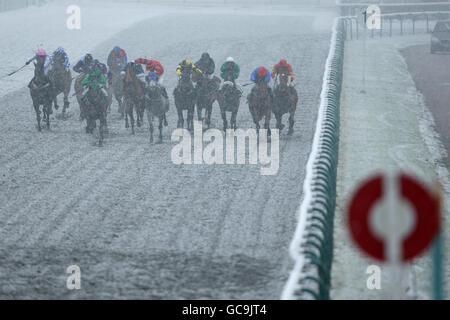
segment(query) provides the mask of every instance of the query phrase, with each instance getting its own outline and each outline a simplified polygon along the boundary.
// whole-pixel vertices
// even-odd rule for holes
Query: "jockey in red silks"
[[[272,78],[274,78],[278,75],[286,71],[290,78],[290,82],[292,83],[293,82],[295,78],[292,67],[285,59],[282,59],[273,67],[271,75],[272,75]]]
[[[150,73],[145,77],[148,84],[151,80],[155,80],[157,84],[161,87],[164,98],[168,98],[168,95],[166,91],[165,87],[162,86],[162,76],[164,72],[164,68],[160,62],[154,59],[151,59],[139,58],[134,61],[134,63],[139,64],[143,64],[146,66],[146,70]]]
[[[160,62],[156,60],[152,59],[139,58],[134,61],[134,62],[138,64],[144,64],[146,67],[146,71],[150,72],[154,72],[156,74],[158,82],[159,82],[159,80],[163,74],[164,73],[164,69]]]

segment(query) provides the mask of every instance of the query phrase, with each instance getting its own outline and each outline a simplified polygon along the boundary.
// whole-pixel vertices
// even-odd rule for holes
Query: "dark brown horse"
[[[220,79],[214,76],[212,80],[206,75],[201,72],[195,71],[192,76],[192,79],[197,85],[196,89],[197,93],[197,101],[196,99],[198,121],[205,121],[207,128],[210,128],[211,121],[212,107],[218,96],[218,87],[220,84]],[[202,116],[202,110],[205,110],[205,117]]]
[[[268,85],[264,80],[259,80],[252,89],[247,97],[247,101],[249,105],[249,109],[258,132],[259,133],[260,126],[259,122],[265,117],[264,129],[268,129],[268,134],[270,137],[270,130],[269,126],[271,117],[271,111],[273,100],[271,89]]]
[[[279,85],[276,86],[274,90],[274,101],[272,109],[276,119],[276,128],[280,130],[280,131],[284,128],[284,124],[282,122],[282,117],[284,114],[289,112],[289,128],[288,135],[292,135],[293,131],[294,122],[294,118],[298,101],[298,95],[296,89],[292,86],[288,86],[288,80],[289,76],[288,72],[284,72],[279,74]]]
[[[225,80],[218,94],[218,100],[220,108],[222,118],[223,122],[223,129],[224,131],[228,129],[228,123],[227,119],[226,112],[231,112],[231,127],[234,131],[237,128],[236,121],[237,114],[239,109],[240,100],[242,93],[236,86],[232,77],[226,74],[224,81]]]
[[[193,122],[194,112],[196,100],[196,93],[193,84],[191,80],[191,74],[186,72],[187,73],[182,73],[178,84],[173,93],[175,99],[175,103],[177,110],[178,115],[178,119],[177,128],[183,128],[184,126],[183,110],[187,110],[187,129],[193,132]]]
[[[118,113],[120,113],[123,117],[124,115],[123,98],[124,82],[123,77],[121,74],[120,64],[113,64],[110,68],[110,70],[112,77],[110,85],[108,90],[109,100],[109,108],[112,103],[113,99],[113,95],[116,100],[118,104]]]
[[[82,99],[83,108],[87,123],[86,129],[86,133],[93,133],[93,131],[96,126],[96,121],[99,120],[99,140],[98,145],[101,146],[103,145],[104,135],[106,133],[107,127],[106,117],[108,105],[108,100],[106,92],[103,92],[102,88],[98,87],[94,88],[89,88],[86,94]]]
[[[134,123],[134,115],[133,110],[136,110],[137,118],[137,124],[139,128],[141,126],[143,117],[145,100],[145,90],[144,83],[137,77],[136,70],[136,66],[133,62],[129,62],[125,69],[125,75],[124,82],[123,91],[125,114],[125,127],[128,128],[129,126],[128,117],[130,117],[132,132],[132,134],[135,134]]]
[[[147,115],[149,124],[150,138],[150,142],[153,143],[153,133],[154,129],[153,124],[153,118],[158,116],[159,122],[159,127],[158,125],[159,133],[159,142],[162,142],[162,132],[165,116],[169,109],[169,101],[163,94],[163,88],[154,81],[152,80],[149,85],[146,91],[146,99],[145,108],[147,111]]]
[[[54,63],[52,69],[49,73],[49,77],[53,85],[54,95],[53,99],[55,109],[59,108],[57,101],[57,96],[62,93],[64,94],[64,105],[62,111],[63,118],[66,111],[69,106],[69,94],[71,89],[72,81],[71,71],[66,69],[64,65],[64,57],[62,53],[55,53]]]
[[[30,94],[33,102],[33,104],[36,114],[38,126],[38,131],[41,131],[41,115],[40,106],[43,105],[43,117],[46,124],[47,129],[50,129],[50,115],[52,106],[53,98],[53,93],[52,84],[49,78],[44,71],[44,67],[43,63],[35,63],[34,78],[30,82],[28,86],[30,90]]]

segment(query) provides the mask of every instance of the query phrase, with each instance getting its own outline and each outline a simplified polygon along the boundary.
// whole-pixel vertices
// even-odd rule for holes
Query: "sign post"
[[[362,251],[371,257],[386,264],[389,271],[389,285],[385,293],[386,297],[393,299],[405,299],[406,263],[424,252],[436,238],[440,224],[440,210],[437,199],[438,195],[432,190],[428,190],[422,183],[411,176],[403,173],[391,172],[385,174],[379,174],[367,180],[358,188],[350,202],[348,213],[349,228],[351,237]]]

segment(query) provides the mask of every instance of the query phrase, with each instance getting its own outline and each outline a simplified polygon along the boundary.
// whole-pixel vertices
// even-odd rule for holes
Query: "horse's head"
[[[280,87],[283,88],[287,88],[288,82],[289,74],[285,73],[281,73],[279,76]]]
[[[161,97],[162,95],[161,89],[158,85],[154,80],[152,80],[149,82],[149,86],[147,88],[148,95],[150,98],[157,99]]]
[[[197,70],[195,70],[192,74],[192,81],[196,83],[204,79],[204,74],[201,72]]]
[[[55,52],[54,59],[54,64],[56,65],[63,66],[64,62],[64,56],[62,52],[57,52],[56,54]]]
[[[34,63],[35,68],[34,73],[34,80],[38,85],[43,84],[47,82],[47,78],[45,74],[44,64],[42,63]]]
[[[224,81],[227,81],[234,82],[234,80],[233,73],[230,71],[226,71],[224,74]]]
[[[113,61],[110,67],[111,72],[115,74],[119,73],[121,70],[121,64],[119,59],[113,59]]]
[[[125,68],[125,81],[128,82],[134,81],[134,80],[136,77],[135,67],[135,63],[133,62],[128,62]]]
[[[182,91],[190,91],[192,88],[191,74],[187,72],[185,72],[181,74],[179,82],[180,87]]]

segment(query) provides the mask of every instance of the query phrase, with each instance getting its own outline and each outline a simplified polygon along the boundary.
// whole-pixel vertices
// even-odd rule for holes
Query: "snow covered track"
[[[329,53],[324,74],[321,98],[316,129],[312,149],[307,165],[307,170],[303,189],[304,197],[298,212],[298,223],[294,239],[291,244],[291,255],[295,261],[295,265],[282,294],[282,299],[329,299],[330,280],[333,246],[333,225],[336,195],[336,176],[338,159],[339,137],[339,110],[345,35],[343,20],[336,18],[333,28]]]
[[[0,99],[0,298],[190,298],[194,299],[205,298],[279,298],[292,263],[287,249],[295,230],[296,211],[306,164],[312,142],[325,60],[328,51],[330,23],[310,14],[277,13],[269,18],[243,11],[238,14],[212,10],[190,15],[179,11],[172,14],[144,20],[97,44],[90,52],[102,60],[116,43],[126,49],[130,58],[145,57],[159,58],[166,70],[165,83],[170,96],[176,84],[175,66],[184,58],[196,59],[206,49],[218,64],[231,54],[241,66],[241,83],[246,82],[253,68],[259,65],[271,66],[281,58],[289,59],[296,71],[300,99],[292,138],[282,134],[280,144],[280,169],[276,176],[261,176],[258,165],[179,166],[172,164],[170,135],[176,126],[176,111],[172,99],[168,116],[169,128],[164,130],[164,144],[150,146],[147,123],[132,136],[117,117],[117,104],[113,105],[108,120],[110,135],[101,149],[93,145],[94,139],[84,133],[84,124],[78,123],[78,106],[73,98],[69,111],[72,115],[66,122],[52,117],[50,132],[37,133],[35,116],[25,81],[20,89],[10,91]],[[81,267],[81,290],[69,291],[66,287],[66,268],[73,263]],[[254,127],[244,98],[236,121],[239,128]],[[221,120],[217,104],[213,106],[212,125],[220,129]],[[144,30],[152,30],[151,42],[143,36]],[[34,42],[22,44],[34,49]]]

